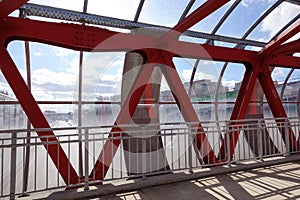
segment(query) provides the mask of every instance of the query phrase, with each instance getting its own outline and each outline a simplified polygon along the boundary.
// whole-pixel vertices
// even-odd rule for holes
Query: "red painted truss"
[[[185,121],[197,123],[196,129],[198,133],[204,133],[201,123],[183,86],[172,60],[176,56],[191,58],[214,60],[246,64],[246,72],[230,119],[234,121],[244,119],[256,81],[260,82],[274,116],[286,119],[286,114],[271,77],[269,66],[278,66],[299,68],[300,58],[291,56],[291,52],[299,52],[299,41],[285,44],[283,43],[299,32],[299,22],[293,26],[269,44],[259,53],[245,50],[196,44],[178,41],[177,37],[182,33],[225,4],[229,0],[208,0],[171,30],[161,37],[157,38],[146,36],[120,33],[86,25],[44,22],[26,19],[9,17],[7,15],[28,1],[19,1],[3,0],[0,4],[0,66],[2,72],[28,117],[34,128],[51,128],[12,60],[6,49],[7,44],[14,40],[20,40],[33,41],[81,51],[131,51],[142,52],[144,56],[144,63],[148,67],[143,67],[130,92],[115,122],[116,128],[112,128],[110,136],[116,139],[106,142],[90,175],[98,180],[103,180],[106,174],[121,141],[122,131],[117,124],[128,124],[143,94],[149,83],[155,64],[162,64],[161,70],[171,89]],[[45,147],[66,184],[77,184],[80,179],[59,143]],[[208,141],[205,134],[198,134],[195,139],[197,148],[206,150],[203,160],[206,163],[215,163],[219,162]],[[239,134],[236,130],[230,137],[230,156],[225,151],[226,140],[224,140],[218,157],[225,158],[232,157]],[[286,134],[286,130],[280,129],[284,139],[288,133],[291,149],[299,149],[294,133],[290,128]],[[52,131],[37,132],[43,142],[43,136],[51,136],[51,141],[57,142],[57,139]],[[238,122],[231,122],[232,126],[239,126]]]

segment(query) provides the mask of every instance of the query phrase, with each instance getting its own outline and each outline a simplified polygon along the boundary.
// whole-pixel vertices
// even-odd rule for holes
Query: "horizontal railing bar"
[[[0,130],[0,134],[3,133],[15,133],[36,132],[57,131],[77,130],[81,130],[100,129],[123,128],[135,128],[140,127],[136,125],[124,124],[121,124],[112,126],[111,125],[97,126],[76,127],[72,127],[52,128],[48,128],[28,129],[14,129]],[[292,117],[290,118],[266,118],[250,119],[223,121],[220,123],[238,122],[255,122],[267,120],[291,120],[296,119],[300,119],[296,117]],[[200,123],[198,122],[173,122],[169,123],[154,123],[146,126],[149,127],[162,126],[183,125],[197,125]],[[208,124],[219,123],[221,122],[219,121],[201,121],[201,125]]]
[[[62,105],[60,104],[66,105],[70,104],[71,105],[77,105],[80,103],[77,101],[37,101],[38,104],[45,105],[51,104],[56,105]],[[82,101],[81,104],[84,105],[91,105],[95,104],[96,105],[121,105],[121,102],[111,101]],[[234,104],[237,102],[231,101],[217,101],[219,102],[211,101],[193,101],[190,103],[195,104]],[[149,105],[156,105],[156,104],[160,105],[173,104],[178,104],[174,101],[175,102],[159,101],[161,102],[151,103],[153,102],[147,103],[149,102],[145,102],[142,104]],[[21,104],[17,101],[0,101],[0,105],[18,105]],[[294,101],[282,101],[283,104],[297,104],[300,102]],[[250,101],[250,103],[260,103],[262,102],[256,101]],[[268,102],[264,101],[263,104],[268,104]]]

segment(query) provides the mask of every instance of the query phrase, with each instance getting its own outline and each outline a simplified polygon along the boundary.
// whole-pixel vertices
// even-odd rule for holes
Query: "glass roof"
[[[237,37],[242,37],[244,34],[250,27],[263,13],[265,11],[274,3],[274,0],[268,1],[261,1],[261,3],[258,3],[258,1],[255,1],[243,0],[233,11],[217,33],[217,34],[230,36]]]
[[[129,0],[131,1],[125,0],[107,0],[103,1],[95,0],[89,0],[88,3],[87,11],[88,13],[117,18],[129,20],[133,20],[135,16],[135,13],[137,9],[139,4],[139,0]]]
[[[254,40],[259,40],[266,41],[266,42],[270,40],[286,25],[298,15],[300,14],[300,6],[286,2],[284,2],[281,4],[270,13],[260,24],[249,36],[248,38]],[[268,33],[263,35],[262,34],[262,33]]]
[[[207,33],[211,33],[217,24],[228,9],[230,6],[230,4],[227,4],[222,7],[207,17],[200,22],[193,26],[190,30],[197,31],[205,32]]]
[[[300,4],[295,0],[232,0],[204,19],[190,28],[185,34],[182,34],[179,40],[195,43],[207,43],[209,38],[216,38],[211,45],[233,48],[236,48],[249,28],[253,26],[253,31],[249,31],[245,39],[257,42],[264,41],[260,45],[250,44],[242,48],[249,50],[259,51],[263,46],[284,29],[286,29],[291,22],[299,20],[300,8]],[[128,32],[132,29],[131,25],[139,26],[142,22],[154,26],[158,26],[174,27],[181,18],[184,12],[189,14],[203,4],[205,0],[101,0],[88,0],[87,9],[87,13],[103,17],[106,19],[114,18],[114,24],[123,23],[132,23],[127,27],[122,24],[119,27],[107,24],[105,28],[113,28],[118,31],[122,29]],[[32,80],[37,83],[48,80],[55,80],[58,76],[70,77],[70,81],[69,86],[72,91],[76,90],[75,85],[79,68],[79,52],[35,43],[31,43],[30,47],[32,63]],[[99,90],[107,90],[107,93],[118,93],[119,91],[116,81],[116,76],[122,76],[121,70],[124,63],[123,51],[119,57],[111,53],[98,54],[88,57],[91,60],[101,59],[95,63],[99,64],[102,70],[101,73],[93,70],[95,68],[100,69],[98,65],[90,67],[88,75],[94,75],[93,86],[84,85],[85,91],[95,94]],[[77,11],[74,14],[82,14],[84,2],[84,0],[74,0],[70,2],[69,0],[30,0],[29,3],[58,8],[61,13],[67,10]],[[21,72],[25,71],[24,50],[24,43],[16,42],[9,45],[9,51],[18,67]],[[232,84],[241,81],[241,76],[236,76],[243,74],[244,70],[239,64],[230,63],[222,81]],[[185,80],[191,75],[195,60],[189,61],[178,59],[176,63],[177,70]],[[201,61],[196,75],[201,74],[210,74],[206,71],[209,62]],[[66,92],[52,89],[52,99],[72,99],[71,93],[66,97],[61,98],[59,92]],[[223,17],[235,4],[238,4],[220,25],[219,29],[215,33],[211,33]],[[31,14],[28,18],[49,21],[54,20],[43,16]],[[286,75],[287,71],[281,70],[273,74],[274,80]],[[223,63],[213,63],[214,72],[221,71]],[[95,96],[84,94],[82,99],[87,100],[95,99]],[[47,71],[48,76],[42,79],[39,72]],[[274,5],[274,9],[263,18],[261,17]],[[61,19],[55,18],[56,21],[66,22],[69,19]],[[81,21],[70,20],[68,23],[81,23]],[[108,80],[99,78],[101,74],[107,78],[113,77]],[[188,35],[188,32],[199,34],[199,36],[194,36]],[[113,63],[107,64],[108,61],[112,61],[114,57],[118,57]],[[294,40],[299,39],[300,33],[291,39]],[[43,100],[47,96],[43,96],[38,100]],[[49,56],[49,54],[54,54],[56,58]],[[57,88],[61,88],[59,82],[58,82]],[[38,88],[33,83],[33,89]],[[14,12],[13,16],[18,17],[18,15]],[[261,18],[261,22],[256,21]],[[299,74],[299,69],[295,75]],[[87,77],[83,76],[84,81]],[[90,24],[97,26],[98,24]],[[228,42],[228,38],[232,40]],[[40,79],[36,78],[40,75]]]
[[[146,0],[144,4],[144,6],[140,15],[139,21],[141,22],[160,25],[164,26],[171,27],[178,23],[179,20],[185,8],[188,3],[188,0],[175,1],[165,0]]]

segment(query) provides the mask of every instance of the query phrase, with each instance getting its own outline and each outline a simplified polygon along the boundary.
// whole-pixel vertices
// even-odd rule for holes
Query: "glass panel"
[[[272,72],[272,77],[273,81],[277,82],[278,83],[282,83],[285,79],[290,70],[291,69],[287,68],[275,67]]]
[[[219,101],[218,108],[217,107],[219,121],[229,120],[234,106],[234,104],[233,104],[236,100],[238,93],[240,89],[241,83],[243,79],[245,71],[245,69],[244,65],[240,64],[233,63],[229,63],[226,69],[222,78],[221,85],[224,87],[219,89],[221,89],[218,95],[218,103]]]
[[[140,1],[138,0],[129,0],[131,1],[125,0],[109,0],[104,1],[94,0],[89,0],[88,3],[88,10],[87,8],[88,13],[96,14],[98,15],[111,17],[129,20],[133,20]]]
[[[76,87],[78,78],[79,64],[79,52],[63,48],[37,43],[30,43],[31,72],[32,93],[36,100],[41,101],[60,101],[58,100],[67,101],[72,101],[77,93]]]
[[[71,1],[65,0],[54,0],[50,1],[40,0],[30,0],[29,3],[33,3],[43,5],[54,7],[66,9],[70,10],[79,11],[83,11],[83,8],[84,0],[72,0],[72,3],[69,2]]]
[[[255,51],[259,51],[262,50],[262,47],[252,46],[247,46],[246,45],[245,50]]]
[[[77,119],[75,115],[76,105],[74,104],[39,104],[40,107],[42,111],[48,122],[52,128],[57,127],[72,127],[77,126]]]
[[[85,53],[83,65],[83,74],[82,99],[85,101],[93,101],[91,102],[100,101],[109,101],[120,102],[121,87],[121,83],[125,56],[125,53],[115,52],[117,53]]]
[[[145,1],[144,6],[141,13],[139,21],[141,22],[148,23],[165,26],[170,27],[172,27],[177,24],[185,8],[189,1],[187,0],[176,1],[176,3],[170,0],[152,0],[150,1]]]
[[[227,19],[224,24],[217,33],[218,34],[234,37],[242,37],[243,35],[256,20],[261,16],[263,12],[269,8],[275,0],[267,1],[258,1],[260,2],[249,0],[243,0],[235,9]]]
[[[254,31],[250,34],[248,38],[254,40],[258,40],[267,42],[268,41],[291,20],[297,15],[300,13],[300,6],[293,4],[285,2],[281,4],[266,17]]]
[[[297,103],[299,99],[299,94],[300,82],[300,78],[299,73],[300,75],[300,70],[296,69],[298,70],[294,70],[289,79],[284,89],[284,82],[277,82],[277,89],[279,94],[281,94],[283,91],[283,96],[282,101],[286,112],[289,118],[290,117],[299,117],[299,111],[298,106],[299,108],[299,103]],[[284,72],[288,70],[287,69],[279,68],[275,68],[277,71],[280,70]],[[273,73],[277,73],[276,71]],[[285,89],[284,90],[284,91],[281,90]],[[286,76],[285,79],[286,81]]]
[[[120,105],[114,105],[94,104],[86,104],[88,105],[83,105],[82,114],[82,122],[83,126],[94,126],[113,125],[120,111]]]
[[[183,122],[184,120],[180,111],[177,105],[178,104],[163,104],[161,105],[159,110],[160,114],[160,123],[166,123],[179,122]]]
[[[224,47],[232,48],[236,46],[236,44],[224,42],[216,41],[214,43],[215,46],[219,46]]]
[[[226,4],[214,12],[192,27],[191,26],[190,30],[198,31],[202,32],[211,33],[217,24],[226,12],[230,6],[231,4],[228,3]],[[200,6],[199,4],[198,8]]]
[[[207,41],[206,39],[196,38],[190,37],[185,35],[181,35],[179,38],[179,41],[181,41],[193,43],[203,44]]]
[[[25,114],[23,110],[19,104],[12,104],[8,105],[2,104],[0,106],[0,129],[22,129],[26,128],[27,120],[26,114]],[[11,101],[11,97],[8,97],[7,95],[0,92],[0,101]]]
[[[9,43],[8,47],[8,51],[10,55],[18,69],[20,73],[25,81],[26,82],[27,77],[26,68],[25,53],[25,49],[24,42],[22,41],[14,41],[10,43]],[[1,75],[2,77],[2,72]]]
[[[205,0],[196,0],[188,14],[189,15],[190,14],[205,2]]]

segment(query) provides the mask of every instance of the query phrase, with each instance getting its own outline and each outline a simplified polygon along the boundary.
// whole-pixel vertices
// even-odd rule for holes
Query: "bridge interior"
[[[87,191],[94,186],[100,187],[114,181],[144,179],[154,176],[160,177],[185,172],[192,173],[201,168],[215,168],[236,165],[242,162],[256,160],[263,162],[267,158],[279,156],[289,157],[299,153],[300,145],[300,57],[299,31],[300,27],[300,2],[296,0],[186,0],[182,1],[172,0],[134,0],[130,1],[122,0],[101,1],[91,0],[61,1],[19,0],[15,1],[1,0],[0,5],[0,64],[1,70],[0,87],[0,198],[13,198],[47,190],[82,188]]]

